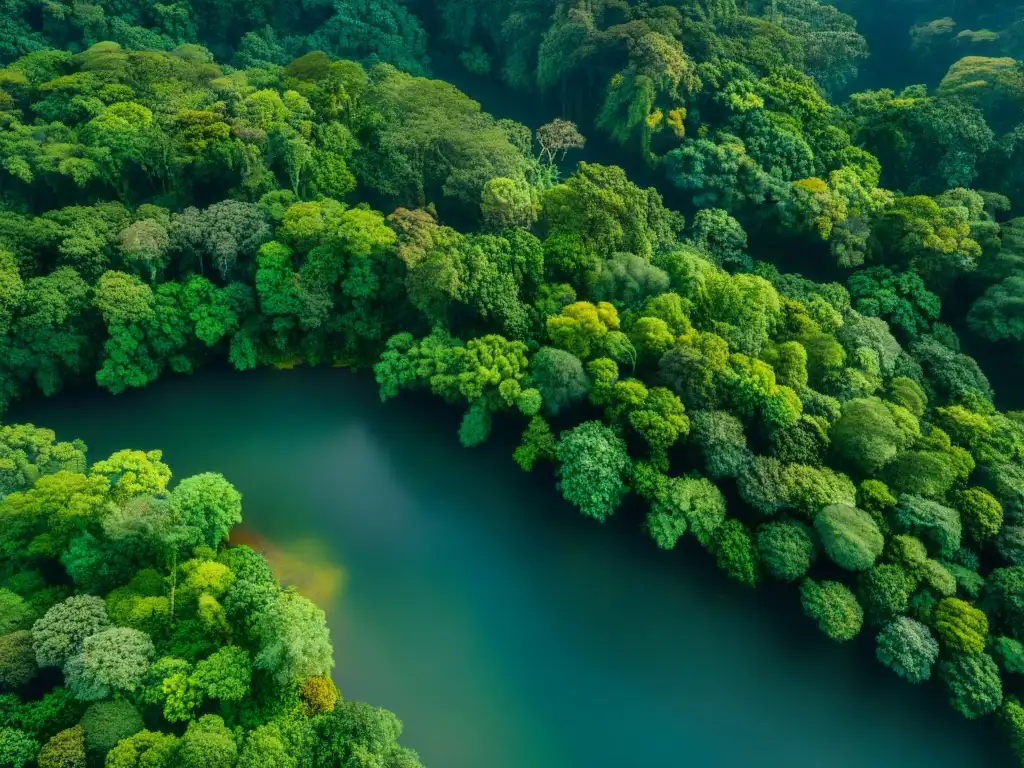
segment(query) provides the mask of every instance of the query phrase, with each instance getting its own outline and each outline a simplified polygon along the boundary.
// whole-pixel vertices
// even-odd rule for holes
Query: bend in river
[[[326,607],[336,649],[336,677],[343,694],[391,709],[406,722],[404,739],[432,768],[629,768],[643,766],[850,768],[911,765],[950,768],[1014,765],[992,722],[967,724],[929,686],[911,687],[872,661],[869,636],[847,648],[830,643],[800,612],[795,589],[766,588],[754,594],[727,580],[695,546],[661,553],[640,533],[638,520],[627,513],[603,526],[582,518],[559,498],[550,475],[523,476],[509,458],[512,443],[499,437],[483,448],[468,452],[457,444],[457,414],[407,398],[382,406],[371,377],[330,369],[244,373],[210,370],[189,379],[173,377],[117,398],[95,389],[22,404],[8,418],[54,428],[61,439],[82,437],[93,461],[121,448],[160,449],[179,477],[204,471],[221,471],[243,493],[246,527],[239,536],[266,549],[285,581],[294,581]]]

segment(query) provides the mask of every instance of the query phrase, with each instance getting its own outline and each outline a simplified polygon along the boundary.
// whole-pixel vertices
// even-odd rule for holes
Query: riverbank
[[[329,368],[237,373],[214,367],[191,378],[173,376],[117,398],[94,388],[26,402],[7,417],[56,428],[59,438],[83,437],[94,460],[119,447],[158,448],[181,476],[203,471],[221,471],[243,494],[247,526],[283,553],[343,571],[347,578],[325,603],[336,649],[336,678],[344,695],[394,710],[407,725],[402,741],[420,752],[425,764],[434,768],[619,767],[639,762],[730,767],[747,764],[801,768],[915,765],[991,768],[1015,764],[991,720],[973,725],[958,717],[931,686],[911,687],[873,661],[870,636],[840,647],[817,632],[801,614],[796,594],[785,586],[761,588],[756,594],[725,578],[698,547],[686,545],[669,554],[654,549],[628,508],[603,527],[583,518],[560,499],[549,475],[523,475],[511,461],[512,436],[498,433],[481,449],[463,450],[455,438],[459,414],[408,396],[381,407],[372,377]],[[321,542],[315,558],[302,549],[311,539]]]

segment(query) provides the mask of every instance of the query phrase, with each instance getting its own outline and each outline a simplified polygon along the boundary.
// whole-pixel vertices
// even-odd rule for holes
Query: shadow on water
[[[372,378],[331,369],[237,373],[213,369],[191,379],[171,378],[118,398],[94,390],[26,403],[13,415],[86,440],[94,459],[121,447],[160,448],[179,478],[200,471],[223,471],[244,496],[248,540],[266,550],[286,579],[318,589],[331,625],[338,663],[335,675],[345,695],[390,708],[406,721],[405,739],[434,768],[620,768],[645,765],[756,766],[799,768],[925,765],[954,768],[1014,765],[992,721],[968,724],[946,706],[937,686],[909,687],[872,661],[870,636],[843,648],[828,641],[802,616],[793,589],[768,587],[754,594],[725,579],[695,545],[661,553],[643,536],[637,511],[625,510],[604,527],[582,518],[559,498],[549,473],[523,476],[508,458],[516,436],[502,433],[482,448],[468,453],[456,443],[457,414],[426,399],[406,396],[382,408]]]

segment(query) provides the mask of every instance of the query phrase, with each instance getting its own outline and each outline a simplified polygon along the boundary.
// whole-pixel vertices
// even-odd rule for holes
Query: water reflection
[[[232,544],[246,545],[263,554],[277,579],[285,586],[293,586],[301,594],[318,604],[328,612],[341,598],[348,581],[347,571],[334,561],[338,555],[331,552],[320,539],[306,538],[281,543],[277,543],[262,535],[251,526],[243,524],[234,528],[229,536]]]

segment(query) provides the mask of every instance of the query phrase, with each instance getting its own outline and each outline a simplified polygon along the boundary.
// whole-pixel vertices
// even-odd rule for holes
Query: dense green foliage
[[[524,429],[515,459],[524,470],[551,469],[566,500],[601,522],[637,497],[651,538],[666,551],[690,533],[728,576],[752,588],[767,578],[798,584],[803,611],[837,642],[871,628],[880,662],[911,682],[940,677],[955,708],[971,719],[999,711],[1015,745],[1024,745],[1024,711],[1014,698],[1024,650],[1024,415],[997,410],[992,387],[951,326],[999,344],[1024,342],[1024,220],[1012,216],[1024,200],[1024,72],[1014,59],[1018,29],[993,10],[1005,33],[958,35],[970,57],[950,56],[949,23],[915,19],[915,47],[942,62],[933,86],[851,93],[867,47],[854,22],[872,11],[851,0],[840,10],[814,0],[558,4],[535,0],[482,5],[470,0],[373,4],[347,0],[298,8],[33,3],[23,0],[0,9],[5,42],[0,92],[0,404],[88,377],[115,393],[224,357],[238,369],[320,363],[373,368],[383,400],[420,389],[464,410],[458,436],[467,447],[485,442],[496,422]],[[267,598],[221,541],[238,518],[238,494],[214,474],[186,479],[172,489],[158,455],[119,454],[87,468],[83,448],[5,427],[0,450],[0,496],[15,525],[0,540],[4,560],[58,559],[68,579],[3,587],[0,685],[23,691],[38,683],[33,663],[62,668],[66,685],[43,695],[61,727],[0,732],[12,761],[39,746],[41,766],[108,749],[112,765],[167,761],[240,765],[301,748],[328,764],[369,760],[351,742],[380,716],[346,703],[284,724],[281,707],[310,699],[330,654],[326,636],[310,630],[298,647],[288,633],[318,624],[317,609],[294,594],[278,596],[273,615],[255,611]],[[564,117],[537,129],[492,117],[448,83],[427,79],[426,31],[467,69],[559,105]],[[616,166],[584,162],[563,178],[565,154],[585,145],[577,126],[607,135],[695,208],[688,221]],[[768,261],[770,243],[802,255],[816,272],[855,268],[845,286],[782,273]],[[123,701],[160,726],[126,735],[109,726]],[[147,540],[130,558],[117,542]],[[171,578],[174,608],[158,605]],[[373,744],[405,761],[393,740]],[[164,518],[187,533],[165,538]],[[167,631],[185,620],[204,632]]]
[[[559,3],[531,0],[484,6],[472,0],[411,3],[438,51],[457,55],[464,66],[547,101],[590,131],[599,131],[651,166],[700,209],[724,209],[741,221],[757,242],[766,241],[803,254],[808,267],[820,273],[826,249],[838,266],[870,268],[849,277],[858,312],[887,319],[905,342],[929,332],[940,317],[941,299],[954,298],[951,319],[980,339],[1012,345],[1020,362],[1024,330],[1018,307],[1024,295],[1017,216],[1024,201],[1024,70],[1018,62],[1024,50],[1024,28],[1017,5],[996,0],[975,3],[856,0],[687,0],[675,3]],[[695,237],[720,265],[744,266],[746,237],[725,214],[700,211],[693,227],[711,234]],[[861,64],[872,70],[869,82],[887,84],[897,78],[922,85],[857,91]]]
[[[150,768],[225,766],[350,766],[354,753],[383,766],[418,767],[415,754],[396,745],[400,726],[390,713],[340,699],[328,675],[334,664],[323,611],[293,590],[282,590],[261,555],[244,546],[226,546],[225,535],[241,518],[241,497],[219,474],[198,475],[169,486],[171,474],[158,452],[122,451],[89,466],[83,444],[57,443],[53,432],[26,424],[0,429],[0,449],[7,482],[0,503],[0,596],[5,606],[0,647],[0,763],[4,766]]]
[[[197,0],[167,4],[157,2],[37,3],[32,0],[12,0],[0,9],[0,62],[51,47],[78,52],[98,42],[112,40],[129,49],[169,50],[182,43],[201,43],[222,57],[244,65],[263,63],[285,64],[297,55],[316,49],[351,58],[386,61],[415,72],[427,67],[426,35],[419,21],[400,3],[391,1],[341,0],[285,6],[264,0],[251,3],[213,3]]]

